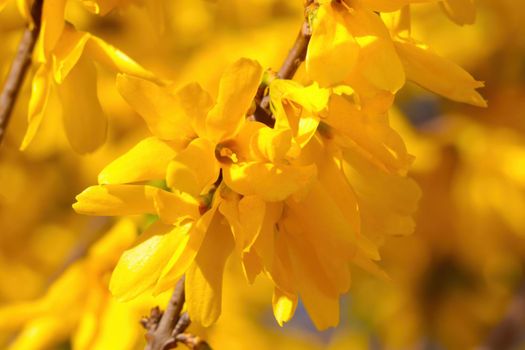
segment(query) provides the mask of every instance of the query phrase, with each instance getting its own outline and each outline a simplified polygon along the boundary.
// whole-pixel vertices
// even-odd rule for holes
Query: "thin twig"
[[[158,312],[158,308],[154,308],[150,317],[148,327],[148,331],[146,335],[147,343],[145,350],[165,350],[172,349],[176,343],[175,335],[173,333],[174,328],[177,326],[184,303],[185,299],[184,282],[184,277],[178,281],[171,298],[164,313],[159,317]],[[151,322],[155,317],[158,322]]]
[[[43,3],[43,0],[34,0],[31,10],[31,15],[33,22],[32,28],[26,28],[18,47],[17,53],[13,61],[2,90],[0,93],[0,144],[3,139],[20,90],[27,72],[31,64],[31,59],[34,48],[40,32]]]
[[[277,77],[281,79],[289,79],[293,78],[298,69],[301,64],[306,58],[308,45],[311,37],[311,31],[307,18],[303,24],[294,44],[289,53],[278,72]]]

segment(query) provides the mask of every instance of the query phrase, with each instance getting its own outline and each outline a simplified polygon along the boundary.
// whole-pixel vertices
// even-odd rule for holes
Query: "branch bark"
[[[0,143],[2,142],[14,108],[18,95],[28,70],[31,65],[31,57],[40,32],[43,4],[43,0],[34,0],[31,10],[31,16],[34,24],[32,28],[29,27],[25,29],[18,47],[16,56],[13,61],[0,94]]]
[[[185,280],[183,276],[178,282],[176,286],[164,313],[161,313],[159,309],[155,308],[151,310],[151,314],[148,319],[143,321],[143,325],[149,329],[146,335],[147,344],[144,350],[165,350],[173,348],[176,342],[176,341],[172,334],[179,320],[180,316],[185,300],[184,284]]]
[[[158,307],[153,308],[149,316],[141,321],[142,324],[148,331],[146,335],[147,344],[144,350],[167,350],[175,348],[178,343],[183,343],[191,349],[198,350],[212,350],[209,345],[198,337],[185,332],[191,323],[188,313],[181,314],[185,300],[185,292],[184,288],[185,280],[183,276],[178,282],[167,306],[165,312],[161,312]]]

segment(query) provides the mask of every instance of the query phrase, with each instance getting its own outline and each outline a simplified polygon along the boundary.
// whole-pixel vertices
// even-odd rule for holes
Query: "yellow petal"
[[[481,107],[487,107],[486,102],[476,90],[484,86],[482,82],[476,81],[470,74],[454,63],[443,58],[437,55],[425,47],[406,42],[396,42],[395,45],[404,66],[408,79],[431,91],[455,101],[467,103]]]
[[[150,137],[141,141],[130,150],[109,164],[99,173],[98,178],[99,184],[120,184],[160,179],[164,179],[166,175],[166,170],[169,163],[175,155],[178,147],[174,147],[173,144],[159,139],[155,137]]]
[[[192,129],[190,121],[185,114],[180,112],[178,104],[175,97],[169,93],[167,89],[159,86],[149,81],[127,75],[122,74],[117,76],[117,88],[120,93],[132,108],[143,117],[151,132],[160,139],[167,140],[190,139],[195,135]]]
[[[201,136],[205,135],[205,124],[208,113],[213,106],[213,101],[210,95],[205,91],[202,88],[198,83],[190,83],[176,92],[177,99],[181,108],[191,121],[194,130]]]
[[[159,189],[151,186],[133,185],[101,185],[97,186],[91,186],[75,197],[77,201],[72,207],[79,213],[89,215],[103,215],[112,216],[129,215],[144,214],[148,213],[155,214],[156,210],[154,202],[154,197]]]
[[[225,264],[234,247],[233,237],[228,226],[220,222],[220,215],[211,224],[210,232],[206,236],[196,257],[186,276],[185,284],[188,312],[192,320],[206,327],[214,323],[221,313],[222,293],[222,280]]]
[[[304,146],[316,132],[319,122],[319,113],[327,107],[329,99],[329,90],[320,88],[317,83],[304,87],[295,81],[275,79],[270,86],[270,93],[272,110],[276,118],[275,129],[291,129],[295,139],[299,145]]]
[[[243,251],[251,248],[258,236],[261,230],[265,218],[266,210],[265,202],[259,196],[244,196],[239,202],[239,214],[240,222],[245,231],[243,246]]]
[[[251,105],[260,83],[263,71],[259,63],[255,61],[243,58],[239,60],[229,67],[224,73],[221,79],[216,104],[210,111],[206,120],[206,129],[209,137],[216,142],[233,137],[237,133],[244,122],[245,116]]]
[[[142,293],[152,288],[158,280],[163,269],[170,259],[173,253],[184,242],[187,232],[191,227],[192,223],[177,227],[156,222],[145,232],[140,236],[136,245],[123,253],[114,270],[110,281],[109,288],[112,294],[122,301],[133,299]]]
[[[273,282],[280,290],[294,296],[298,291],[296,277],[291,261],[289,241],[285,235],[287,234],[281,227],[281,226],[274,223],[271,232],[271,239],[268,240],[272,245],[270,253],[271,253],[271,261],[267,262],[265,258],[264,264]],[[263,238],[263,235],[258,236]]]
[[[155,79],[155,75],[142,67],[120,50],[110,45],[100,38],[91,35],[85,49],[87,54],[93,59],[108,67],[116,72],[123,73],[147,79]]]
[[[175,225],[187,219],[197,219],[200,215],[199,211],[200,203],[192,196],[186,193],[178,191],[174,192],[174,193],[161,190],[158,190],[154,197],[154,201],[157,212],[161,220],[165,223]]]
[[[53,52],[53,66],[54,76],[57,83],[62,83],[81,57],[84,51],[85,46],[90,36],[88,33],[78,31],[70,25],[66,25],[60,38],[60,44]]]
[[[360,37],[358,41],[361,46],[360,57],[359,62],[356,69],[376,88],[394,93],[398,91],[405,83],[405,73],[402,64],[390,39],[387,39],[375,36]]]
[[[237,251],[241,257],[242,253],[249,250],[257,238],[262,227],[265,216],[265,202],[256,196],[245,196],[241,198],[238,196],[224,199],[220,204],[219,210],[226,218],[231,228],[235,241]]]
[[[350,287],[350,271],[349,267],[357,249],[357,245],[350,245],[336,233],[329,231],[333,228],[328,228],[323,231],[317,231],[316,226],[312,222],[317,220],[322,221],[325,219],[308,210],[308,215],[302,215],[294,209],[288,210],[286,215],[280,223],[280,229],[287,233],[293,241],[288,244],[296,244],[294,240],[300,240],[300,245],[297,246],[305,256],[309,256],[313,265],[304,266],[312,273],[317,290],[327,295],[336,295],[347,292]],[[350,237],[353,233],[346,226]],[[340,222],[335,215],[329,219],[334,219]],[[320,202],[319,205],[325,205],[325,202]]]
[[[377,14],[360,6],[356,6],[352,11],[345,11],[345,17],[346,25],[351,29],[360,48],[358,61],[353,75],[360,75],[377,89],[388,91],[393,93],[399,90],[403,85],[405,81],[405,74],[401,63],[395,49],[387,27]]]
[[[308,48],[306,59],[306,69],[310,77],[323,86],[328,86],[337,85],[343,82],[352,71],[357,61],[359,51],[359,47],[352,34],[345,25],[344,21],[339,12],[335,10],[332,4],[324,4],[319,7],[313,23],[312,36]]]
[[[38,68],[33,79],[32,84],[31,97],[29,102],[28,121],[28,127],[22,143],[20,147],[21,150],[25,150],[30,144],[38,130],[42,120],[47,110],[48,101],[52,87],[52,79],[50,70],[48,65],[41,64]]]
[[[40,37],[40,42],[37,51],[38,60],[42,62],[49,57],[50,52],[54,49],[61,35],[65,25],[64,14],[65,16],[65,8],[66,0],[50,0],[43,3]]]
[[[272,266],[274,260],[275,244],[275,239],[274,239],[277,221],[281,218],[283,210],[283,202],[270,202],[266,203],[264,220],[259,234],[255,241],[252,249],[255,249],[260,257],[263,265],[268,268]]]
[[[352,231],[359,235],[360,231],[360,217],[358,201],[351,185],[346,178],[341,166],[339,156],[332,149],[331,145],[322,144],[317,138],[308,146],[313,147],[318,147],[320,151],[317,162],[319,171],[318,176],[319,181],[325,191],[332,199],[345,218],[346,222],[350,224]]]
[[[34,25],[34,22],[30,13],[31,9],[30,10],[31,5],[30,1],[26,0],[16,0],[16,5],[18,10],[24,19],[27,20],[31,27],[35,26]],[[3,5],[5,6],[5,4],[10,1],[8,0],[2,0]]]
[[[223,174],[225,183],[235,191],[243,195],[256,195],[266,201],[278,201],[283,200],[295,193],[306,190],[316,175],[316,169],[315,165],[304,166],[276,165],[270,163],[254,162],[246,162],[248,163],[232,164],[231,166],[223,168]]]
[[[279,130],[267,127],[262,127],[253,136],[252,140],[253,148],[260,158],[274,162],[279,162],[284,160],[292,145],[292,129],[283,129]]]
[[[286,293],[282,291],[277,287],[275,286],[272,299],[273,311],[275,318],[280,326],[283,326],[284,323],[289,321],[293,316],[298,303],[298,299],[297,295]]]
[[[316,257],[311,254],[300,239],[295,239],[288,242],[290,249],[290,255],[293,268],[296,277],[296,281],[301,298],[306,309],[317,329],[322,330],[336,326],[339,322],[339,296],[336,290],[328,291],[326,286],[331,282],[324,270],[319,267]]]
[[[324,121],[330,125],[336,132],[340,132],[344,136],[337,141],[346,148],[355,148],[356,146],[373,162],[392,172],[406,173],[413,159],[408,153],[402,137],[389,125],[388,115],[381,110],[387,109],[391,105],[393,96],[389,93],[383,97],[377,95],[374,101],[360,108],[349,99],[343,96],[332,95],[330,102],[329,112]]]
[[[460,25],[473,24],[476,19],[476,6],[474,0],[443,0],[441,3],[442,8],[449,17],[451,19],[456,23]]]
[[[413,180],[404,176],[385,172],[369,162],[355,151],[348,150],[343,153],[344,159],[343,166],[345,174],[352,185],[358,198],[362,222],[362,232],[376,243],[381,243],[387,235],[404,235],[412,233],[414,228],[414,221],[411,216],[416,211],[418,201],[421,195],[419,188]]]
[[[287,206],[297,219],[296,221],[300,226],[292,231],[303,230],[306,239],[307,237],[312,243],[323,240],[317,244],[326,251],[335,250],[344,258],[349,258],[354,255],[358,247],[357,243],[360,233],[356,231],[355,223],[347,219],[342,211],[345,208],[339,208],[336,202],[331,198],[330,193],[326,191],[320,183],[315,182],[307,196],[301,201],[290,199],[286,202]],[[378,260],[379,256],[376,246],[371,246],[366,252]]]
[[[86,58],[81,57],[74,68],[70,72],[67,77],[58,89],[63,108],[63,118],[66,135],[73,149],[77,152],[81,154],[89,153],[94,151],[103,144],[106,138],[107,130],[107,119],[99,103],[97,93],[97,75],[95,65]]]
[[[202,138],[197,138],[190,143],[187,148],[177,154],[168,166],[166,177],[167,184],[170,188],[186,192],[194,196],[198,196],[202,193],[207,191],[212,184],[218,179],[220,167],[215,156],[215,146],[207,140]]]
[[[172,288],[175,284],[188,269],[193,262],[201,246],[205,236],[214,232],[208,231],[212,221],[216,215],[217,204],[216,204],[193,224],[192,228],[182,237],[180,243],[172,253],[171,257],[164,267],[154,290],[155,295]]]
[[[242,265],[245,276],[247,280],[250,284],[254,283],[255,279],[263,270],[263,266],[261,260],[254,249],[242,254]]]

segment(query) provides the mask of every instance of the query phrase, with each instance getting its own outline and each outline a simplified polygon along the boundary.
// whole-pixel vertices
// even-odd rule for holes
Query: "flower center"
[[[237,163],[239,160],[237,154],[234,150],[236,145],[232,139],[228,141],[222,142],[218,144],[215,149],[215,156],[218,161],[223,164],[229,165]]]

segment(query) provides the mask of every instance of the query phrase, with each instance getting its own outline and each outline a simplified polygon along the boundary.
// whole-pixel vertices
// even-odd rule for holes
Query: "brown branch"
[[[32,28],[26,28],[18,47],[17,53],[13,61],[2,90],[0,94],[0,143],[2,142],[19,92],[27,72],[31,64],[31,57],[40,32],[43,3],[43,0],[34,0],[31,10],[31,15],[33,22]]]
[[[162,313],[156,308],[152,309],[150,317],[146,322],[141,322],[149,328],[146,335],[147,343],[145,350],[165,350],[173,348],[176,342],[176,341],[172,334],[174,329],[178,323],[185,299],[184,282],[184,276],[178,282],[167,306],[166,311]]]
[[[196,336],[184,333],[191,323],[190,317],[187,312],[180,315],[185,301],[185,295],[184,286],[185,280],[183,276],[178,282],[164,313],[157,307],[152,309],[149,317],[142,319],[141,323],[148,331],[146,335],[147,344],[144,350],[167,350],[175,348],[178,343],[183,343],[191,349],[198,350],[211,350],[211,347],[205,342]]]
[[[292,79],[297,71],[299,67],[306,58],[307,50],[308,46],[311,36],[311,31],[307,18],[303,24],[294,44],[285,60],[282,65],[277,74],[277,78],[282,79]]]
[[[311,37],[311,30],[308,19],[309,15],[309,7],[315,2],[312,0],[305,0],[305,18],[298,35],[292,47],[276,75],[276,78],[283,79],[292,79],[296,73],[301,64],[305,61],[308,47]],[[270,110],[270,100],[269,95],[265,95],[267,92],[266,86],[263,86],[256,97],[257,104],[254,114],[254,119],[267,125],[273,127],[275,121]]]

